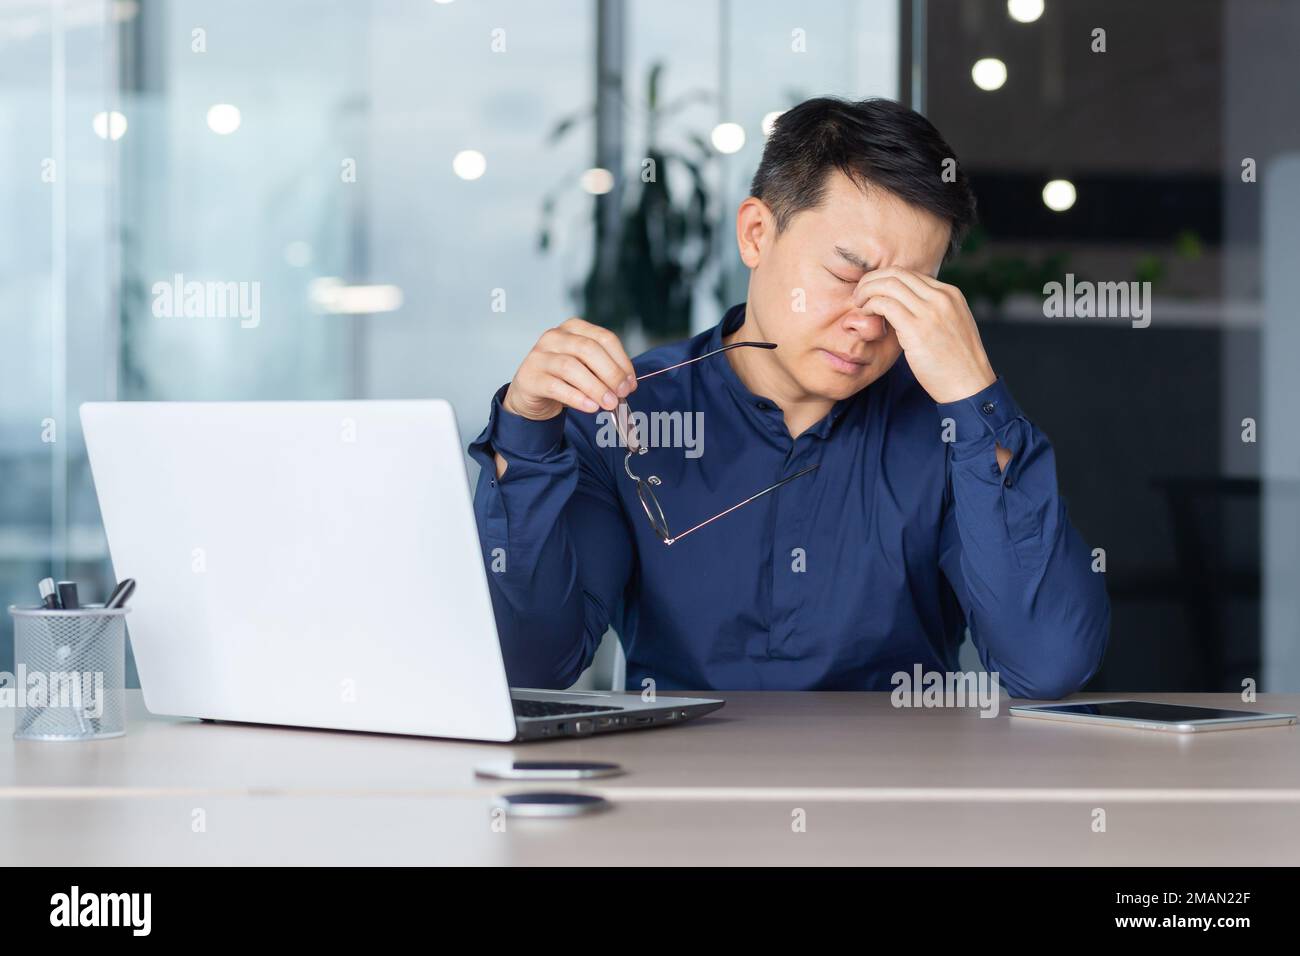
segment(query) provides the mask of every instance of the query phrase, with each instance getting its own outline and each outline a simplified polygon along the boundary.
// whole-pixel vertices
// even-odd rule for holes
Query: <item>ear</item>
[[[740,257],[746,266],[751,269],[756,268],[764,255],[768,251],[775,236],[775,218],[769,207],[760,199],[752,196],[745,199],[738,208],[736,219],[737,243]]]

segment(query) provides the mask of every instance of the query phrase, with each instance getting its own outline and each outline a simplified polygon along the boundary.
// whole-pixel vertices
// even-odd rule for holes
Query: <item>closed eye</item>
[[[836,279],[841,282],[851,284],[855,284],[857,280],[855,279],[842,277],[831,270],[827,269],[828,273],[832,275]]]

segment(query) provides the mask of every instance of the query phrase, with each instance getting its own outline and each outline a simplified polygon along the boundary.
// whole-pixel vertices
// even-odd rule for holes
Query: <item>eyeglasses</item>
[[[624,462],[625,471],[635,484],[638,498],[654,532],[665,545],[671,545],[697,530],[715,521],[791,481],[815,470],[820,465],[813,465],[785,478],[723,511],[676,535],[671,534],[662,508],[651,489],[662,484],[659,477],[650,474],[643,478],[634,473],[630,465],[633,455],[644,455],[650,450],[641,442],[631,421],[631,411],[625,400],[621,401],[616,412],[617,427],[627,449]],[[636,377],[638,382],[702,360],[734,348],[749,347],[776,349],[776,343],[758,342],[736,342],[692,359]]]

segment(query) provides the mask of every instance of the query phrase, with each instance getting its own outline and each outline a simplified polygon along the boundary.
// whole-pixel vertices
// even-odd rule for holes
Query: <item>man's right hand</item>
[[[545,332],[526,357],[513,378],[502,403],[506,410],[525,418],[539,420],[554,418],[567,406],[590,414],[602,408],[611,411],[636,387],[634,368],[617,336],[611,331],[574,317]]]
[[[502,401],[502,408],[516,415],[537,421],[555,418],[566,406],[590,414],[604,408],[614,412],[620,400],[636,389],[635,370],[618,337],[609,330],[573,317],[544,333],[526,357],[514,376]],[[507,461],[497,452],[495,460],[498,479],[505,473]]]

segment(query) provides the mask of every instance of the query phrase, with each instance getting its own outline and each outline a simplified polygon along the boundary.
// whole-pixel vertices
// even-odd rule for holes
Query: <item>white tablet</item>
[[[1253,712],[1122,699],[1053,704],[1014,705],[1009,708],[1010,715],[1014,716],[1186,733],[1296,724],[1297,716],[1293,714]]]

